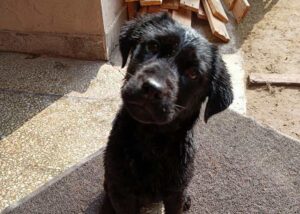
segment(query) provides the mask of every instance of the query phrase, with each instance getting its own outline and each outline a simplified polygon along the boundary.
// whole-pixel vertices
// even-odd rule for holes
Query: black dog
[[[140,208],[155,202],[163,201],[166,214],[178,214],[189,208],[189,199],[186,195],[186,189],[193,175],[193,163],[195,152],[192,129],[198,118],[202,102],[208,97],[204,118],[205,122],[213,115],[224,110],[231,104],[233,97],[231,87],[230,77],[216,47],[212,46],[195,31],[182,26],[169,17],[165,12],[154,15],[148,15],[129,22],[121,29],[120,42],[120,49],[123,59],[123,67],[126,63],[127,59],[131,53],[131,59],[129,63],[123,87],[121,92],[123,104],[114,122],[105,154],[105,188],[107,195],[106,202],[108,207],[101,213],[135,214],[140,213]]]

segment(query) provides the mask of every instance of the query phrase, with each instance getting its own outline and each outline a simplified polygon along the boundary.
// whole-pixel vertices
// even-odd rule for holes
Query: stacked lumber
[[[248,81],[250,85],[267,85],[267,84],[287,86],[300,86],[300,74],[295,74],[297,73],[291,74],[279,74],[255,73],[250,73],[248,77]]]
[[[143,15],[147,13],[165,12],[169,12],[174,19],[187,26],[191,26],[192,13],[195,13],[199,19],[206,20],[208,21],[213,35],[218,38],[224,42],[228,42],[230,38],[226,28],[226,25],[229,21],[221,0],[125,0],[128,8],[128,20],[133,19],[139,15]],[[222,0],[224,4],[227,8],[233,15],[238,23],[240,23],[247,13],[250,7],[248,0]]]

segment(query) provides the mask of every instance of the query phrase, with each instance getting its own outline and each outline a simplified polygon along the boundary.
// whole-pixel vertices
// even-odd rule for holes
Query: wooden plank
[[[148,7],[140,7],[138,14],[139,15],[143,16],[144,15],[148,12]]]
[[[157,5],[161,5],[162,4],[162,0],[140,0],[140,4],[143,6],[148,6]]]
[[[226,23],[228,22],[228,18],[220,1],[221,0],[208,0],[209,5],[212,11],[213,15],[222,21]]]
[[[198,18],[202,19],[207,20],[207,17],[205,12],[203,6],[202,0],[200,0],[200,2],[198,12],[197,14]]]
[[[163,0],[161,7],[167,9],[177,10],[179,7],[179,0]]]
[[[182,8],[177,9],[179,10],[173,10],[172,14],[172,18],[177,21],[183,25],[190,27],[191,25],[192,12],[190,10],[186,10]]]
[[[230,38],[228,32],[227,32],[225,24],[221,21],[215,17],[214,16],[210,8],[207,0],[201,0],[203,1],[203,5],[211,28],[213,35],[221,39],[222,41],[227,42],[231,39]]]
[[[192,11],[198,13],[200,2],[200,0],[180,0],[180,6],[184,8]]]
[[[248,1],[246,0],[236,0],[236,1],[232,10],[232,12],[234,16],[236,19],[237,23],[240,23],[241,21],[245,16],[249,10],[250,9],[250,5]]]
[[[128,19],[130,20],[137,17],[138,10],[139,4],[139,2],[129,2],[127,3]]]
[[[168,12],[168,9],[163,8],[160,6],[149,6],[148,9],[148,13],[152,13],[163,12]]]
[[[275,74],[257,73],[250,73],[248,78],[249,80],[249,84],[254,85],[266,85],[264,84],[279,85],[298,86],[300,86],[300,74]]]
[[[139,2],[139,0],[125,0],[126,3],[131,2]]]
[[[236,0],[223,0],[224,3],[229,10],[232,10],[234,6]]]

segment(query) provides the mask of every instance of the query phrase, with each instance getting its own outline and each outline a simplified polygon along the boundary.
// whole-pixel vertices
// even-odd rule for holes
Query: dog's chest
[[[154,195],[159,194],[163,191],[169,191],[181,187],[187,183],[189,179],[188,177],[192,172],[192,162],[194,155],[194,149],[191,140],[187,141],[184,137],[179,138],[160,135],[155,136],[146,136],[134,139],[134,145],[131,149],[132,154],[129,161],[129,167],[133,177],[136,182],[136,190],[138,191],[151,193]]]

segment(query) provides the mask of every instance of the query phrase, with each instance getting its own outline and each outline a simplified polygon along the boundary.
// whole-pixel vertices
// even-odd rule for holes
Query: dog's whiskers
[[[124,78],[126,74],[126,73],[123,72],[122,69],[117,69],[119,74],[121,74]]]
[[[124,78],[125,80],[127,75],[131,77],[133,76],[133,75],[127,72],[124,73],[121,69],[118,69],[118,73],[122,75]]]
[[[174,112],[178,113],[184,110],[185,110],[185,108],[181,106],[179,107],[180,106],[175,106],[174,111]]]
[[[177,104],[174,104],[176,108],[183,109],[181,110],[185,109],[185,107]]]

